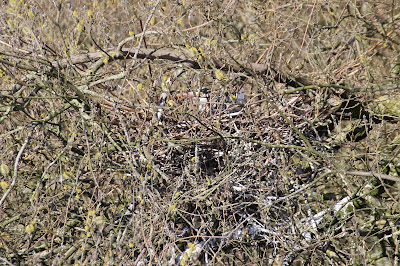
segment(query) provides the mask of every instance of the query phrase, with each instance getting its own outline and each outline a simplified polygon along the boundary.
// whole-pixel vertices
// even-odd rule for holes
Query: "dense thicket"
[[[0,179],[0,260],[6,264],[185,264],[269,264],[280,265],[303,264],[396,264],[399,259],[399,188],[400,180],[399,133],[400,99],[399,90],[400,4],[395,1],[203,1],[197,0],[159,1],[17,1],[0,3]]]

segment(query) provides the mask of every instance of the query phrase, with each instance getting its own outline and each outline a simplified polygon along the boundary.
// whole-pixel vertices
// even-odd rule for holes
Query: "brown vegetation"
[[[271,264],[280,265],[303,264],[393,264],[399,262],[399,191],[400,177],[399,136],[400,98],[399,92],[400,6],[396,1],[202,1],[198,0],[156,1],[19,1],[13,0],[0,3],[0,183],[2,192],[0,202],[0,260],[6,264],[198,264]]]

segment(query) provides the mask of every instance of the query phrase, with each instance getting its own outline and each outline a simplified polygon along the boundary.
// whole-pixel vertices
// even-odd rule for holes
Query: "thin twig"
[[[151,11],[150,15],[149,15],[145,24],[143,28],[143,33],[140,37],[139,43],[136,50],[135,55],[134,55],[132,64],[129,70],[128,69],[128,73],[131,73],[134,67],[136,62],[137,54],[138,54],[143,42],[145,34],[144,34],[146,31],[149,23],[155,12],[158,5],[161,1],[162,0],[158,0],[154,5],[153,9]]]
[[[344,173],[348,175],[363,176],[377,177],[379,178],[388,180],[398,182],[400,182],[400,177],[397,177],[389,175],[372,172],[356,171],[348,171]]]
[[[34,129],[36,126],[34,126],[26,139],[23,144],[16,157],[14,165],[14,172],[12,181],[10,185],[10,186],[3,196],[0,201],[0,208],[8,195],[14,187],[15,186],[18,175],[18,165],[22,155],[24,151],[30,140],[33,133]]]

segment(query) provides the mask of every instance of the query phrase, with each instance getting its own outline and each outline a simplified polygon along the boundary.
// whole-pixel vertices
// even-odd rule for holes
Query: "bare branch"
[[[14,167],[14,171],[12,181],[9,187],[2,197],[0,201],[0,208],[4,202],[11,191],[14,187],[16,183],[18,175],[18,165],[21,159],[22,155],[30,140],[35,128],[35,125],[31,130],[29,134],[25,140],[18,153],[15,160]]]

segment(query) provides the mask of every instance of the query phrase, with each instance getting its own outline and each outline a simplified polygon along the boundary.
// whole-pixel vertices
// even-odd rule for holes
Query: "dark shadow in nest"
[[[205,173],[206,176],[215,176],[223,169],[225,165],[224,158],[224,152],[217,148],[212,147],[208,146],[206,146],[199,149],[199,166],[201,170],[201,172]]]

